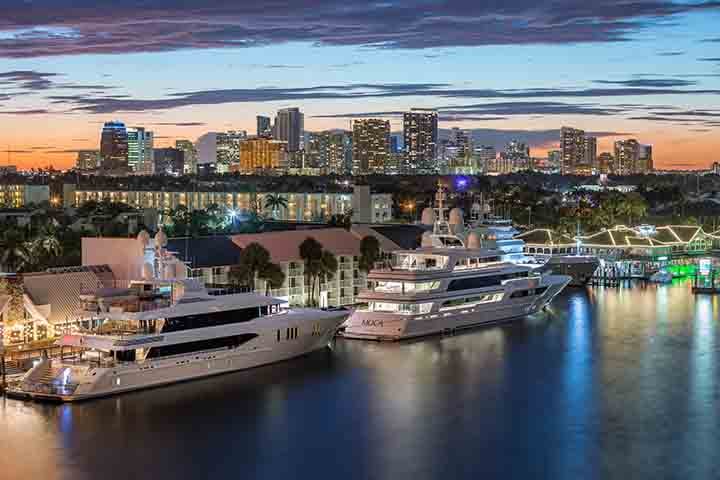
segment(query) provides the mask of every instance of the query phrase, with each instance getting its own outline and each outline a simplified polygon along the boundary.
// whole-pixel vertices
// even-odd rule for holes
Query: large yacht
[[[58,342],[61,347],[67,347],[66,354],[57,359],[43,358],[7,393],[14,396],[59,401],[74,401],[109,395],[255,367],[289,359],[326,347],[347,315],[346,311],[284,308],[282,300],[251,293],[213,296],[194,279],[170,280],[151,279],[131,282],[128,289],[104,289],[81,296],[81,321],[75,331],[62,335]]]
[[[434,229],[423,236],[423,245],[420,249],[394,252],[391,268],[372,270],[367,277],[371,288],[360,293],[358,300],[361,304],[346,322],[343,334],[346,338],[378,340],[398,340],[473,327],[485,324],[513,319],[535,313],[547,305],[571,280],[570,276],[542,274],[529,267],[505,261],[503,251],[480,248],[477,235],[464,238],[459,234],[457,209],[451,213],[449,222],[444,219],[445,190],[440,186],[437,195],[437,218],[433,213]]]

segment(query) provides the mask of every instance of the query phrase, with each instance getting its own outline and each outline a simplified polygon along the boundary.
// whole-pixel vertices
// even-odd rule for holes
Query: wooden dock
[[[621,277],[617,268],[613,266],[607,266],[605,267],[598,267],[590,281],[591,286],[619,287],[620,283]]]

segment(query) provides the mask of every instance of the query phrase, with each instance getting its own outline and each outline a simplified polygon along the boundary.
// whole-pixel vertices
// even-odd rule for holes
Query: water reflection
[[[75,405],[52,406],[4,400],[0,403],[1,478],[89,478],[295,478],[304,477],[361,479],[432,478],[711,478],[720,466],[714,451],[720,440],[717,346],[719,306],[717,297],[694,297],[683,283],[666,286],[635,284],[621,287],[566,291],[548,311],[520,321],[450,336],[397,344],[338,341],[333,352],[320,352],[297,360],[260,369]]]

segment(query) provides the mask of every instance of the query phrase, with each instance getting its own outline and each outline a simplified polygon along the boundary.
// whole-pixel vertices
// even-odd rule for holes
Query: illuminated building
[[[100,152],[102,159],[102,169],[109,173],[121,174],[128,172],[128,136],[126,127],[122,122],[112,121],[104,124],[101,134],[100,148]]]
[[[598,174],[610,174],[614,173],[615,166],[614,165],[614,157],[611,153],[607,152],[602,152],[598,157]]]
[[[272,136],[272,128],[271,121],[270,117],[262,116],[256,116],[256,137],[271,138]]]
[[[242,131],[230,131],[226,132],[217,133],[215,141],[216,147],[216,173],[226,173],[239,163],[239,146],[242,141],[246,139],[246,132]]]
[[[384,173],[386,164],[388,162],[390,154],[390,125],[389,121],[378,119],[363,119],[353,121],[352,154],[353,166],[352,168],[353,174],[360,175],[375,173]]]
[[[283,170],[287,168],[287,164],[286,143],[282,141],[267,139],[269,138],[250,138],[240,142],[239,146],[240,152],[239,162],[237,167],[233,166],[232,171],[238,171],[242,173],[250,174],[263,171],[274,170]]]
[[[352,166],[352,138],[350,132],[342,131],[325,131],[323,132],[314,132],[309,134],[307,143],[305,146],[305,166],[308,168],[317,168],[322,172],[328,174],[337,174],[342,175],[350,173]]]
[[[561,163],[561,173],[564,175],[574,174],[578,166],[584,164],[586,152],[585,145],[585,131],[569,127],[561,127],[561,138],[560,142],[562,162]]]
[[[159,175],[168,175],[179,176],[184,174],[184,154],[183,150],[172,148],[163,148],[154,150],[154,174]]]
[[[153,147],[154,139],[153,132],[147,131],[142,127],[132,127],[127,129],[128,159],[128,166],[131,172],[138,174],[153,174]]]
[[[275,120],[273,136],[277,140],[282,141],[287,143],[287,151],[293,153],[301,150],[301,138],[303,134],[304,126],[304,116],[297,107],[283,109],[278,111]]]
[[[184,163],[184,174],[197,174],[198,153],[193,142],[186,140],[180,139],[182,140],[176,140],[175,144],[175,148],[183,151]]]
[[[495,147],[483,145],[474,148],[474,155],[478,170],[487,173],[496,171],[496,163],[497,153]]]
[[[582,173],[578,172],[580,174],[592,175],[599,172],[599,168],[597,156],[597,137],[585,137],[584,148],[585,149]]]
[[[530,160],[530,148],[524,143],[514,140],[507,145],[505,151],[505,155],[507,166],[505,166],[502,173],[506,173],[527,170],[532,168]]]
[[[406,173],[430,174],[437,172],[436,160],[438,143],[438,115],[436,110],[413,109],[403,114],[403,128],[404,148],[407,162]]]
[[[640,144],[634,139],[629,139],[627,140],[616,141],[614,145],[615,159],[615,174],[622,175],[627,175],[636,173],[636,169],[639,163],[640,153]]]
[[[46,185],[18,184],[0,184],[0,207],[7,208],[23,208],[32,204],[37,204],[50,201],[50,187]]]
[[[100,165],[101,159],[100,152],[97,150],[80,150],[77,152],[76,167],[79,171],[93,171],[98,169]]]

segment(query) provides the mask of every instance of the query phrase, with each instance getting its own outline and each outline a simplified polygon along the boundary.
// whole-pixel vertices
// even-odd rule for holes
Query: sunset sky
[[[297,105],[304,111],[306,130],[345,127],[356,116],[387,116],[396,130],[402,129],[398,112],[414,107],[439,108],[442,128],[453,127],[487,129],[488,138],[517,138],[531,142],[534,155],[541,155],[556,142],[561,124],[585,129],[600,136],[599,151],[608,150],[613,140],[632,136],[654,146],[656,168],[705,168],[720,158],[720,1],[610,0],[540,2],[527,0],[483,1],[422,1],[343,2],[320,0],[251,2],[220,0],[126,0],[122,2],[78,0],[12,0],[3,3],[0,27],[0,166],[8,161],[21,167],[71,167],[78,149],[98,148],[101,123],[115,119],[154,130],[157,147],[172,144],[176,138],[194,139],[206,132],[242,129],[254,134],[256,114],[274,115],[276,109]]]

